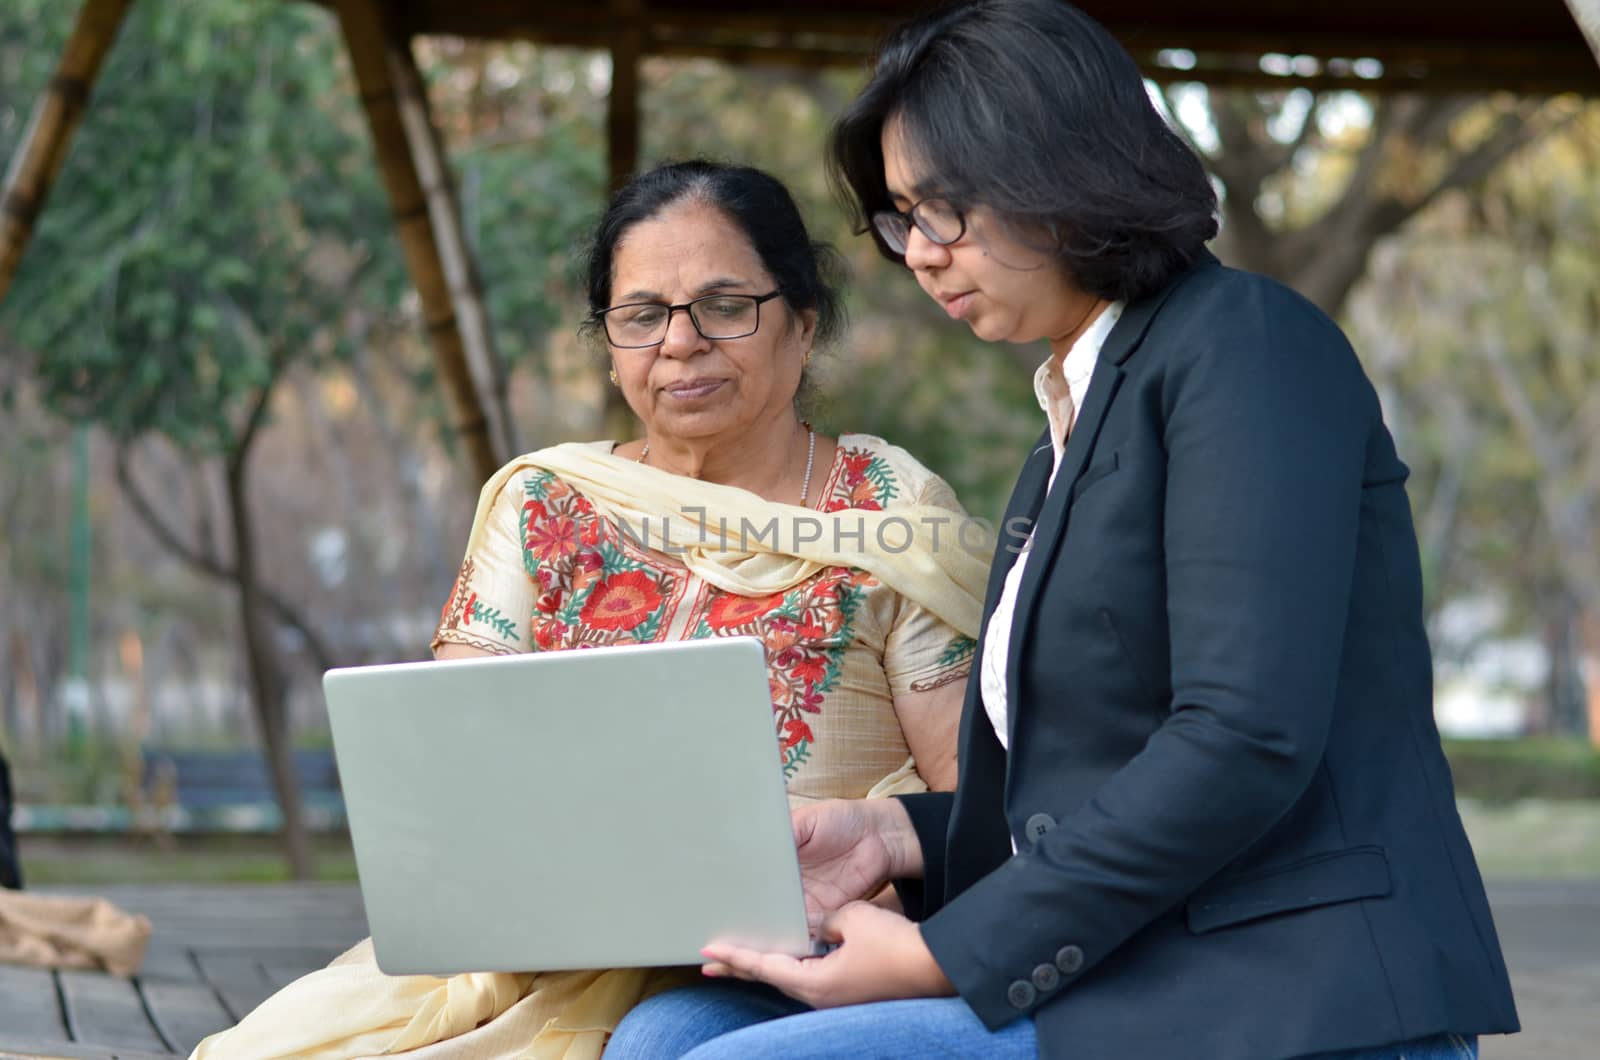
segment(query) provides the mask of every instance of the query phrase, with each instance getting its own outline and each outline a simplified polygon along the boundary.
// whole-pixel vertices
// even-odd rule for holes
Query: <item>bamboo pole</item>
[[[644,46],[644,34],[641,0],[609,0],[614,28],[611,45],[612,73],[607,109],[608,188],[613,194],[624,185],[637,168],[639,139],[639,69]]]
[[[645,36],[642,0],[610,0],[609,8],[614,28],[611,39],[612,76],[607,102],[607,136],[608,192],[614,194],[625,185],[637,169],[639,153],[640,62],[645,46]],[[604,434],[620,441],[636,432],[634,414],[615,386],[604,388],[602,415]]]
[[[4,298],[34,230],[34,226],[61,167],[103,61],[117,35],[131,0],[85,0],[58,64],[56,74],[40,96],[0,187],[0,299]]]
[[[1600,62],[1600,0],[1567,0],[1567,5],[1596,58]]]
[[[486,480],[513,452],[509,418],[502,400],[504,376],[489,340],[489,328],[442,153],[409,48],[376,0],[338,0],[336,6],[408,268],[419,294],[432,350],[456,431],[466,447],[476,477]]]

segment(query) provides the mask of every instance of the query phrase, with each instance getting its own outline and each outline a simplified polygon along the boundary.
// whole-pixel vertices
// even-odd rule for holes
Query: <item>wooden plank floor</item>
[[[153,938],[141,973],[131,979],[0,965],[0,1060],[42,1056],[97,1060],[142,1060],[188,1053],[202,1037],[235,1021],[259,999],[295,977],[320,966],[367,934],[359,893],[354,885],[156,885],[106,888],[97,892],[125,909],[151,917]],[[1517,1036],[1484,1038],[1484,1060],[1544,1060],[1595,1055],[1594,1042],[1600,1038],[1600,880],[1490,883],[1490,899],[1512,977],[1525,1032]]]
[[[202,1037],[231,1025],[281,985],[326,963],[368,933],[358,889],[352,884],[264,885],[164,885],[105,887],[95,892],[125,910],[149,916],[153,938],[140,974],[127,978],[83,971],[59,971],[0,965],[0,1060],[41,1056],[107,1060],[139,1060],[188,1054]]]

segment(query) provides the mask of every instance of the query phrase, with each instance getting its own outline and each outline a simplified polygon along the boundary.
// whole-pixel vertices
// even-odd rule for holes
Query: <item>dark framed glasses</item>
[[[872,225],[888,247],[896,253],[904,255],[908,245],[910,230],[913,224],[928,239],[937,245],[950,245],[959,240],[965,232],[965,219],[963,213],[953,204],[943,198],[926,198],[914,204],[906,211],[883,210],[874,212],[871,217]]]
[[[686,312],[699,335],[709,340],[723,340],[741,338],[754,334],[759,329],[761,304],[781,295],[780,289],[763,295],[715,294],[672,305],[656,302],[629,303],[610,307],[594,314],[602,323],[609,343],[617,348],[641,348],[656,345],[665,340],[673,313],[681,310]]]

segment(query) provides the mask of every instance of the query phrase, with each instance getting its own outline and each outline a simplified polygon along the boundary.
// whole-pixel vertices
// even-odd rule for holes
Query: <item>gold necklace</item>
[[[805,424],[808,434],[808,449],[807,458],[799,504],[805,507],[809,493],[809,485],[812,477],[816,445],[816,433],[810,425]],[[650,446],[647,440],[642,447],[640,453],[635,462],[643,465],[650,452]]]

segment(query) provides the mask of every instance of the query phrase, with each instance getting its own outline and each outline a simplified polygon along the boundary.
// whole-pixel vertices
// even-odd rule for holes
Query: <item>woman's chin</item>
[[[732,430],[737,425],[737,418],[724,409],[709,408],[697,409],[680,409],[671,410],[657,409],[649,425],[651,433],[665,440],[669,439],[685,441],[721,436]]]

